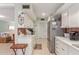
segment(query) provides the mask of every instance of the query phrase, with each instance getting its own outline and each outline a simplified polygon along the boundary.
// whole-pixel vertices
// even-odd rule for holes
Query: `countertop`
[[[74,46],[73,44],[79,45],[79,41],[75,41],[71,40],[68,38],[60,36],[56,36],[55,38],[60,40],[65,43],[77,50],[79,51],[79,47]]]

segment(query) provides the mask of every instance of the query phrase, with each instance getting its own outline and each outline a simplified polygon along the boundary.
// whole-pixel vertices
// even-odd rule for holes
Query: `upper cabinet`
[[[79,4],[73,4],[69,9],[62,13],[62,26],[60,27],[67,28],[74,28],[79,27]]]
[[[62,22],[60,23],[62,23],[61,27],[64,28],[68,28],[69,26],[69,17],[68,12],[64,12],[63,14],[62,12]]]
[[[79,27],[79,4],[74,4],[74,5],[70,7],[69,12],[69,27]]]

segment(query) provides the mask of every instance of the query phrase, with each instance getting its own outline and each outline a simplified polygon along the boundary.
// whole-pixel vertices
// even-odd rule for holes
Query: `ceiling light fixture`
[[[46,14],[47,13],[42,13],[42,16],[45,16]]]

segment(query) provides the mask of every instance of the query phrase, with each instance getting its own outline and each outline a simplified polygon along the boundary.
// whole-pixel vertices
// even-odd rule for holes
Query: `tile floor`
[[[10,49],[11,43],[0,43],[0,55],[14,55],[14,52]]]
[[[36,41],[38,42],[37,43],[43,44],[42,45],[42,49],[40,50],[34,49],[33,51],[33,55],[50,55],[50,53],[47,47],[47,40],[45,39],[40,39]],[[12,43],[0,43],[0,55],[14,55],[14,53],[10,48],[10,47]]]
[[[37,42],[37,44],[42,44],[42,49],[38,50],[40,49],[34,49],[33,51],[33,55],[50,55],[50,53],[47,47],[47,39],[38,39]]]

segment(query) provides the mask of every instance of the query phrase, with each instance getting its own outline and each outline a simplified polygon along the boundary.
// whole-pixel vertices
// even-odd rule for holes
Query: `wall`
[[[21,38],[19,38],[20,36],[17,35],[17,28],[19,28],[19,27],[24,27],[24,28],[33,28],[33,22],[32,22],[32,19],[30,19],[30,17],[27,14],[24,14],[24,26],[20,26],[18,25],[18,16],[24,10],[22,10],[22,4],[16,4],[16,6],[15,6],[15,27],[16,27],[16,29],[15,29],[16,32],[15,32],[15,35],[16,37],[15,37],[15,43],[22,43],[22,44],[28,44],[28,46],[26,50],[27,51],[26,54],[32,54],[32,49],[33,49],[32,46],[34,45],[32,43],[34,42],[32,40],[33,40],[32,35],[27,35],[27,36],[25,36],[25,40],[24,37],[23,38],[21,37]],[[21,54],[22,54],[21,51],[17,52]],[[21,38],[22,38],[22,39]]]
[[[18,15],[23,11],[22,6],[24,4],[15,4],[15,29],[16,27],[15,32],[16,30],[15,34],[16,38],[15,42],[18,42],[17,37],[18,36],[17,33],[17,28],[22,27],[29,28],[33,28],[33,24],[32,19],[28,16],[27,12],[25,15],[24,13],[24,25],[22,26],[18,25]]]
[[[24,23],[26,28],[33,28],[33,23],[32,19],[29,18],[27,14],[25,15],[25,19]]]
[[[33,28],[33,23],[32,19],[28,16],[27,12],[25,12],[24,17],[24,24],[26,28]],[[15,9],[15,21],[17,22],[18,20],[18,15],[23,11],[22,6],[24,4],[16,4]],[[16,22],[16,27],[18,27],[18,22],[17,24]]]
[[[35,36],[38,38],[46,39],[47,37],[47,21],[38,21],[36,22],[35,31]]]
[[[10,29],[8,29],[9,23],[4,21],[0,20],[0,32],[6,32]]]
[[[12,36],[15,32],[15,30],[9,30],[9,26],[12,25],[10,26],[15,26],[15,23],[13,22],[8,22],[0,20],[0,32],[7,32]]]

